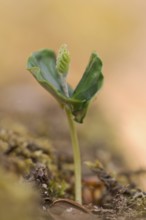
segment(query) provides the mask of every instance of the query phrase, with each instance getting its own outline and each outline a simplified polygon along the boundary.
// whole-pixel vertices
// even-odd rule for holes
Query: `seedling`
[[[61,107],[65,110],[67,117],[70,129],[70,133],[72,142],[74,158],[75,183],[75,200],[80,203],[82,203],[81,182],[81,164],[80,153],[77,134],[76,131],[74,121],[79,123],[83,123],[83,119],[85,118],[88,108],[90,102],[96,93],[101,87],[103,82],[103,76],[101,71],[102,63],[100,59],[95,52],[91,54],[90,60],[88,65],[80,81],[75,89],[72,89],[70,85],[66,82],[66,78],[68,73],[70,61],[70,55],[66,45],[63,45],[60,49],[56,60],[55,53],[51,50],[46,49],[32,53],[32,54],[28,59],[27,65],[27,69],[31,72],[36,79],[47,91],[53,95],[56,100],[60,103]]]

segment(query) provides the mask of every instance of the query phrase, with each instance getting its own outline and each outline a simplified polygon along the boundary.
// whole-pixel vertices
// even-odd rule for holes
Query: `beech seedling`
[[[66,78],[69,70],[70,60],[70,54],[67,48],[67,45],[62,45],[58,52],[57,59],[55,54],[52,50],[44,49],[33,53],[28,59],[27,64],[27,68],[32,74],[35,78],[47,91],[53,95],[56,100],[60,103],[61,107],[65,110],[67,117],[70,129],[70,133],[72,142],[74,159],[75,183],[75,200],[80,203],[82,203],[81,182],[81,165],[80,152],[76,130],[74,121],[82,124],[85,117],[90,103],[92,99],[101,87],[103,82],[103,77],[101,69],[102,69],[102,62],[98,56],[94,51],[91,55],[89,62],[81,79],[75,89],[74,89],[67,83]]]

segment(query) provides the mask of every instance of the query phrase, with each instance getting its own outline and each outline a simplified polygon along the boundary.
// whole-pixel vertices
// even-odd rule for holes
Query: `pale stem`
[[[72,143],[73,153],[74,163],[75,181],[75,199],[78,203],[82,204],[82,197],[81,180],[81,164],[80,151],[79,146],[78,139],[74,122],[72,114],[70,110],[66,105],[65,108],[65,109],[68,120],[70,130],[70,134]],[[66,78],[62,75],[60,73],[60,77],[62,88],[66,96],[69,97],[68,88],[66,81]]]
[[[78,139],[75,126],[72,115],[70,111],[67,107],[65,107],[66,113],[67,116],[70,129],[70,132],[72,144],[73,149],[74,161],[74,165],[75,169],[74,167],[75,175],[75,199],[78,203],[82,204],[82,197],[81,180],[81,166],[80,151],[79,146]]]

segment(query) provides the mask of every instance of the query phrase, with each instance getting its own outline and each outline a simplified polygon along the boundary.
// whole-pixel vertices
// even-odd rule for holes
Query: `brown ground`
[[[83,199],[84,207],[74,202],[74,182],[73,161],[70,142],[64,120],[62,117],[62,112],[53,107],[45,110],[39,115],[9,112],[1,112],[0,119],[1,123],[0,130],[0,155],[1,159],[0,178],[0,211],[2,218],[6,220],[13,219],[17,220],[21,215],[24,220],[42,219],[40,220],[48,219],[53,220],[60,219],[64,220],[85,219],[89,220],[100,219],[117,219],[121,220],[132,219],[145,219],[146,215],[145,207],[146,201],[146,194],[135,186],[140,175],[145,175],[145,170],[140,170],[134,173],[127,171],[121,158],[113,152],[109,151],[107,147],[99,139],[89,147],[85,146],[89,144],[81,133],[81,142],[85,143],[82,150],[82,159],[96,160],[96,162],[88,165],[90,167],[83,166]],[[104,168],[97,160],[103,164]],[[55,113],[55,119],[52,118]],[[19,206],[19,212],[16,210]],[[8,212],[6,210],[10,207]]]

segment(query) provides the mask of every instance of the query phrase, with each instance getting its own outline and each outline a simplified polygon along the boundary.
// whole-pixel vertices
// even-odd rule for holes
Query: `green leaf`
[[[96,53],[93,53],[90,58],[89,63],[84,73],[82,78],[74,91],[72,97],[76,99],[82,100],[86,100],[87,101],[91,99],[101,87],[103,82],[103,76],[101,70],[102,66],[102,62],[101,61],[97,55]]]
[[[67,97],[65,96],[61,86],[60,79],[56,70],[56,57],[54,52],[50,50],[45,49],[40,51],[32,53],[32,54],[28,59],[27,65],[27,69],[31,72],[38,82],[49,92],[62,104],[67,102]],[[68,86],[70,96],[73,92],[73,91],[69,85]]]
[[[76,88],[73,93],[72,98],[82,101],[84,102],[82,102],[77,104],[75,109],[72,112],[75,117],[75,120],[78,122],[82,123],[84,118],[86,115],[89,104],[91,100],[97,92],[101,87],[103,82],[103,76],[101,71],[102,65],[102,63],[96,53],[93,53],[90,58],[89,63],[84,73],[82,78]]]

